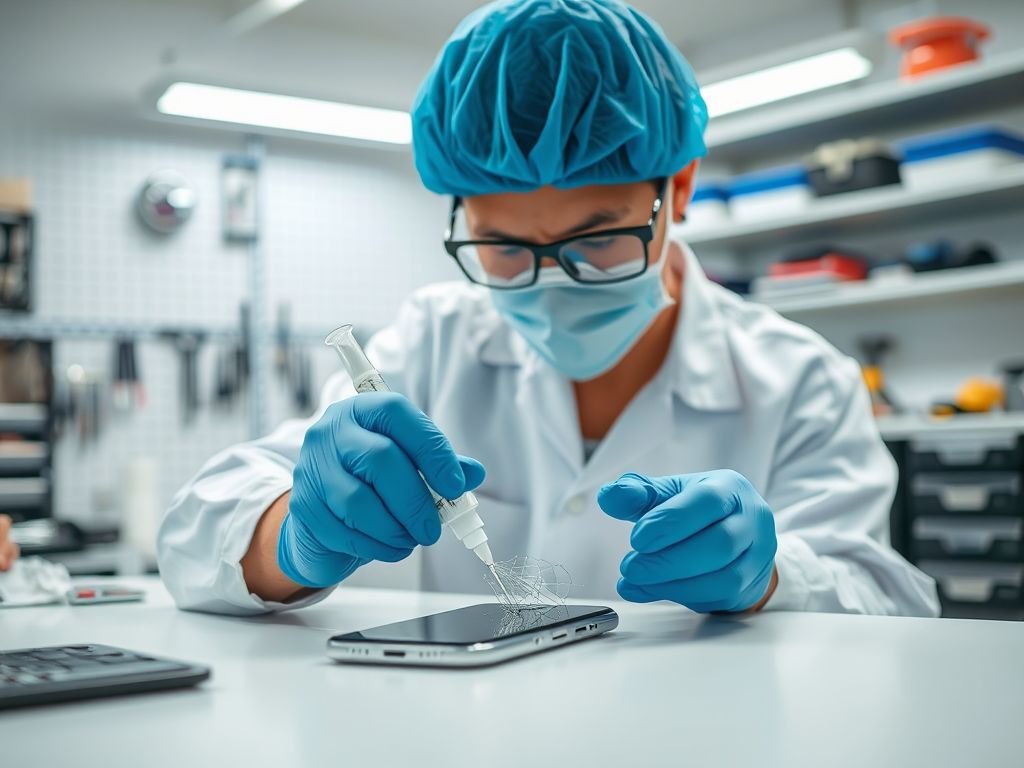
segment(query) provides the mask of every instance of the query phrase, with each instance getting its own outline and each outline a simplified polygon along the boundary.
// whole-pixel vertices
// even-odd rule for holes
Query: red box
[[[768,266],[768,276],[774,279],[781,279],[823,273],[832,274],[843,280],[862,280],[866,278],[868,265],[865,261],[856,258],[833,253],[817,258],[799,261],[774,263]]]

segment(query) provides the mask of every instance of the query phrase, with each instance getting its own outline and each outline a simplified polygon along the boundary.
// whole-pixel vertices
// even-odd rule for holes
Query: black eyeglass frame
[[[657,216],[661,209],[667,179],[659,180],[658,185],[662,190],[654,201],[650,218],[645,225],[599,230],[548,244],[541,245],[525,241],[471,240],[459,241],[450,240],[454,231],[456,214],[462,203],[462,197],[454,196],[448,226],[444,235],[444,248],[456,262],[462,272],[471,282],[495,290],[518,290],[534,286],[538,279],[542,258],[552,258],[573,281],[586,285],[606,285],[632,280],[644,274],[649,266],[648,246],[655,236]],[[635,274],[600,281],[580,280],[567,265],[573,263],[562,255],[561,249],[568,244],[578,241],[620,235],[631,235],[641,240],[644,256],[643,268]],[[530,282],[515,286],[498,286],[482,283],[472,277],[456,255],[461,246],[503,246],[520,247],[530,251],[534,258],[534,267]]]

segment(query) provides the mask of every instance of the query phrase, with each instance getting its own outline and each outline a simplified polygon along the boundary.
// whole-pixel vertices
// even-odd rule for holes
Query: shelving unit
[[[908,82],[889,81],[837,91],[821,97],[739,115],[719,118],[710,122],[705,136],[712,160],[730,163],[741,163],[770,154],[791,151],[808,151],[821,142],[896,130],[953,117],[967,119],[970,115],[1020,103],[1024,97],[1024,51],[1017,51]]]
[[[919,274],[901,281],[885,282],[862,281],[837,285],[802,295],[783,297],[763,297],[756,300],[773,308],[781,314],[789,316],[841,308],[891,303],[920,301],[957,294],[984,293],[1000,295],[1012,292],[1020,295],[1024,303],[1024,261],[1001,263]]]
[[[690,244],[736,248],[764,247],[801,240],[839,237],[855,233],[869,226],[876,230],[1018,210],[1024,212],[1024,165],[1008,167],[986,178],[935,189],[909,190],[900,185],[893,185],[812,200],[806,211],[780,218],[689,232],[685,236]]]
[[[1024,587],[996,588],[987,573],[1005,554],[997,549],[965,553],[918,531],[915,524],[933,514],[914,485],[915,478],[934,470],[954,487],[984,482],[994,474],[1021,473],[1019,449],[1024,433],[1024,413],[959,414],[948,418],[930,418],[923,413],[927,404],[952,392],[966,376],[990,375],[998,362],[1020,356],[1024,318],[1024,259],[1020,259],[1024,219],[1024,166],[1007,166],[982,178],[957,178],[944,188],[914,189],[896,185],[814,199],[801,212],[761,221],[679,230],[698,255],[736,276],[752,277],[793,246],[828,242],[876,257],[892,254],[897,242],[929,241],[939,236],[985,239],[1011,261],[914,275],[908,278],[837,284],[756,299],[818,332],[845,351],[856,355],[864,335],[884,334],[893,338],[892,352],[884,362],[887,385],[899,401],[919,411],[877,418],[877,425],[900,468],[901,480],[889,518],[892,544],[912,562],[956,569],[961,577],[991,585],[989,596],[964,596],[949,577],[940,582],[944,612],[970,611],[975,618],[1001,618],[1009,605],[1016,619],[1024,616]],[[710,162],[732,173],[791,161],[825,142],[873,135],[887,140],[997,117],[999,111],[1024,107],[1024,49],[908,82],[892,81],[834,90],[827,94],[712,120],[706,134]],[[977,534],[985,528],[966,507],[949,506],[949,517]],[[922,448],[920,440],[944,450]]]
[[[885,440],[907,440],[938,436],[986,436],[1011,433],[1024,434],[1024,413],[1014,412],[995,412],[979,414],[959,414],[951,417],[939,418],[930,417],[919,414],[906,414],[876,417],[878,428]]]

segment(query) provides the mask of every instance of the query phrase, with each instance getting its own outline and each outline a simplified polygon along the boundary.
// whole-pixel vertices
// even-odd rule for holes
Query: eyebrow
[[[596,211],[583,221],[562,233],[560,237],[556,238],[553,242],[559,242],[563,240],[599,227],[618,223],[630,213],[630,208],[624,207],[616,210],[606,209]],[[476,233],[476,237],[483,239],[511,241],[523,241],[519,237],[497,230],[486,229]]]

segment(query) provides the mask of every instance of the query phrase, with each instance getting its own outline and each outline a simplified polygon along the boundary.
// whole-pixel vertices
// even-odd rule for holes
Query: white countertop
[[[622,619],[619,628],[607,636],[489,668],[451,671],[338,665],[325,658],[324,645],[330,635],[471,604],[479,597],[351,588],[339,590],[320,606],[277,616],[237,619],[177,611],[157,579],[141,577],[117,581],[146,587],[146,603],[80,607],[59,606],[0,610],[0,645],[3,649],[84,642],[105,643],[211,665],[213,679],[195,689],[0,712],[0,763],[4,768],[266,766],[547,766],[664,765],[687,766],[1020,766],[1023,760],[1019,735],[1024,712],[1024,623],[771,613],[741,618],[700,617],[673,605],[612,604]]]

